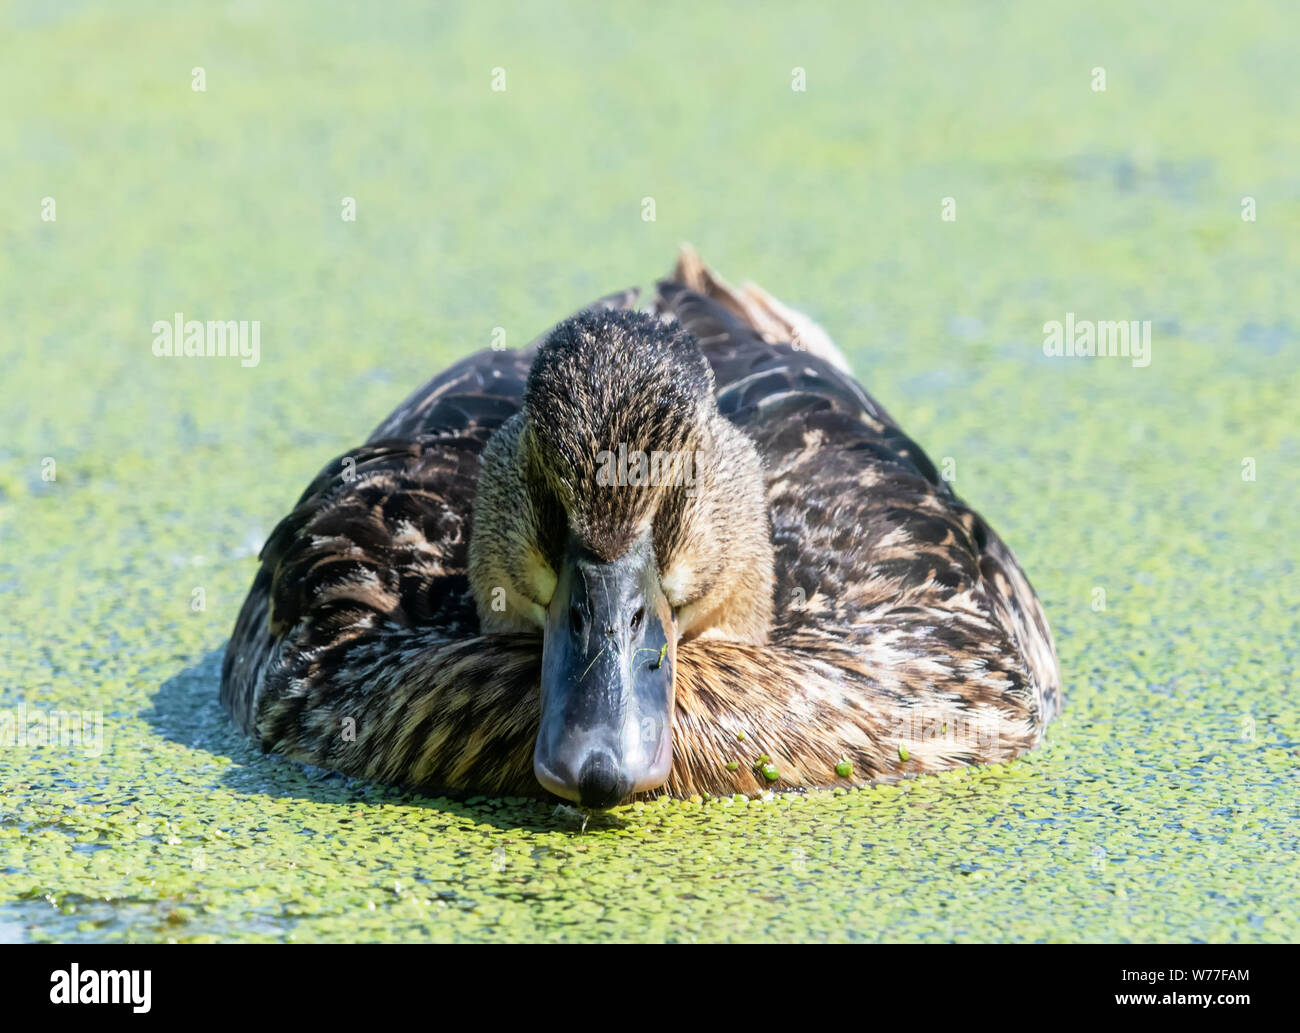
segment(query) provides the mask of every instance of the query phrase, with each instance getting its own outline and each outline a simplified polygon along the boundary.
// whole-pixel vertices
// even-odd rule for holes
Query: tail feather
[[[845,373],[851,372],[848,362],[823,329],[809,317],[786,305],[755,283],[747,282],[736,289],[707,265],[690,244],[684,244],[680,250],[673,277],[675,281],[695,292],[718,303],[744,322],[769,343],[790,342],[828,362]]]

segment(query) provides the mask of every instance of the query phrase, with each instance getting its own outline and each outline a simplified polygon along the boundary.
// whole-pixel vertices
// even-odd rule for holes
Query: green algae
[[[1296,575],[1297,317],[1289,275],[1300,256],[1299,140],[1286,8],[1171,10],[1160,24],[1110,3],[1079,10],[1034,7],[999,23],[982,11],[900,12],[680,9],[629,34],[602,8],[388,9],[360,22],[347,7],[199,12],[149,4],[60,13],[22,3],[1,14],[13,46],[0,85],[26,102],[0,124],[4,405],[0,413],[0,706],[100,712],[103,746],[0,747],[0,938],[32,940],[1205,940],[1297,940],[1300,908],[1300,722],[1294,696],[1300,588]],[[220,655],[267,533],[326,459],[355,444],[419,381],[504,330],[513,347],[600,293],[660,275],[683,239],[733,279],[752,278],[812,313],[840,343],[858,374],[1015,549],[1043,599],[1060,650],[1068,707],[1042,748],[1017,761],[863,789],[645,803],[590,817],[529,799],[428,799],[263,756],[231,729],[216,701]],[[154,358],[150,326],[174,314],[262,321],[260,365]],[[1065,315],[1153,321],[1152,364],[1044,357],[1041,324]],[[190,67],[203,63],[209,90],[190,91]],[[1107,93],[1088,89],[1096,64],[1108,67]],[[790,91],[791,67],[807,68],[808,92]],[[339,220],[340,198],[357,198],[357,222]],[[490,92],[492,67],[507,68],[508,91]],[[1240,220],[1242,196],[1258,200],[1258,221]],[[57,199],[57,222],[39,219],[44,196]]]

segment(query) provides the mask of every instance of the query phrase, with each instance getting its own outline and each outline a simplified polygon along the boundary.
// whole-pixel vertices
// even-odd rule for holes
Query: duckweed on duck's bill
[[[353,775],[422,789],[529,795],[546,792],[597,809],[644,795],[719,795],[864,782],[1012,758],[1035,745],[1062,702],[1056,655],[1041,605],[1011,551],[849,373],[848,363],[821,328],[753,284],[733,289],[687,248],[642,312],[636,288],[601,298],[521,352],[489,350],[459,362],[411,395],[360,447],[327,464],[271,536],[227,652],[220,695],[238,725],[268,749]],[[747,727],[762,755],[750,766],[737,764],[732,746]],[[640,463],[626,476],[626,457],[693,457],[690,463]],[[616,454],[620,477],[606,476]]]

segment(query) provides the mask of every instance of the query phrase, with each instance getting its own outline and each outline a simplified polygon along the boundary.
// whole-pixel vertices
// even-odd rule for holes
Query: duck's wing
[[[451,634],[473,634],[478,626],[466,575],[471,506],[481,450],[492,428],[489,421],[464,430],[364,445],[332,460],[311,482],[291,512],[276,526],[261,551],[259,569],[228,646],[223,669],[222,700],[244,730],[253,732],[258,703],[268,688],[283,688],[284,677],[302,677],[299,660],[318,658],[379,628],[435,627]]]
[[[700,735],[716,708],[699,703],[692,686],[713,692],[726,671],[733,705],[749,714],[749,728],[778,729],[756,747],[784,760],[790,784],[817,784],[839,749],[853,761],[856,780],[1016,756],[1037,742],[1046,723],[1060,708],[1060,677],[1050,632],[1038,598],[1011,551],[982,518],[959,499],[924,452],[850,375],[834,346],[811,335],[816,346],[782,339],[779,322],[756,315],[745,296],[689,257],[680,262],[674,280],[661,283],[654,303],[662,318],[678,320],[696,336],[715,373],[719,409],[753,438],[765,460],[777,569],[776,624],[770,645],[761,650],[729,643],[693,642],[679,652],[682,755],[692,754],[692,713],[698,706]],[[954,741],[936,733],[961,721],[924,720],[941,714],[968,715],[987,742]],[[814,325],[756,288],[746,287],[748,297],[767,297],[789,326]],[[718,779],[700,771],[691,777],[695,792]],[[819,714],[808,714],[808,701],[821,699]],[[935,733],[928,740],[915,730],[923,726]]]
[[[676,321],[695,336],[714,373],[718,410],[753,436],[762,450],[776,428],[797,426],[810,413],[834,414],[865,425],[879,447],[908,462],[932,484],[943,486],[938,473],[926,455],[901,429],[884,408],[848,373],[846,360],[821,330],[802,332],[811,344],[780,337],[782,326],[798,335],[801,326],[817,325],[778,302],[756,285],[746,284],[744,290],[756,292],[790,315],[790,322],[778,325],[770,321],[759,325],[749,321],[761,317],[739,309],[743,295],[702,264],[695,254],[685,249],[676,273],[692,280],[693,287],[675,280],[659,282],[653,308],[663,318]]]
[[[481,636],[468,581],[468,548],[481,451],[494,431],[519,410],[532,357],[529,351],[482,351],[448,368],[408,397],[362,445],[334,459],[321,470],[265,543],[252,587],[240,613],[223,662],[221,700],[238,725],[268,750],[361,777],[433,788],[539,793],[530,765],[537,718],[538,642],[532,636]],[[594,301],[593,306],[630,306],[636,292],[624,292]],[[448,740],[458,744],[455,750],[435,748]]]
[[[417,436],[489,425],[494,429],[519,410],[531,358],[528,354],[505,349],[481,351],[450,366],[413,392],[373,431],[366,443],[413,439]]]

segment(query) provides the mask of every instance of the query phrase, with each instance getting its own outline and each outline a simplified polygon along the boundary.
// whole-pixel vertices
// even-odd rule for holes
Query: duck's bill
[[[676,636],[672,612],[660,586],[653,549],[647,537],[621,559],[604,563],[571,541],[548,612],[543,651],[540,728],[534,755],[534,771],[542,787],[584,807],[600,809],[614,806],[631,795],[664,784],[671,768]]]

